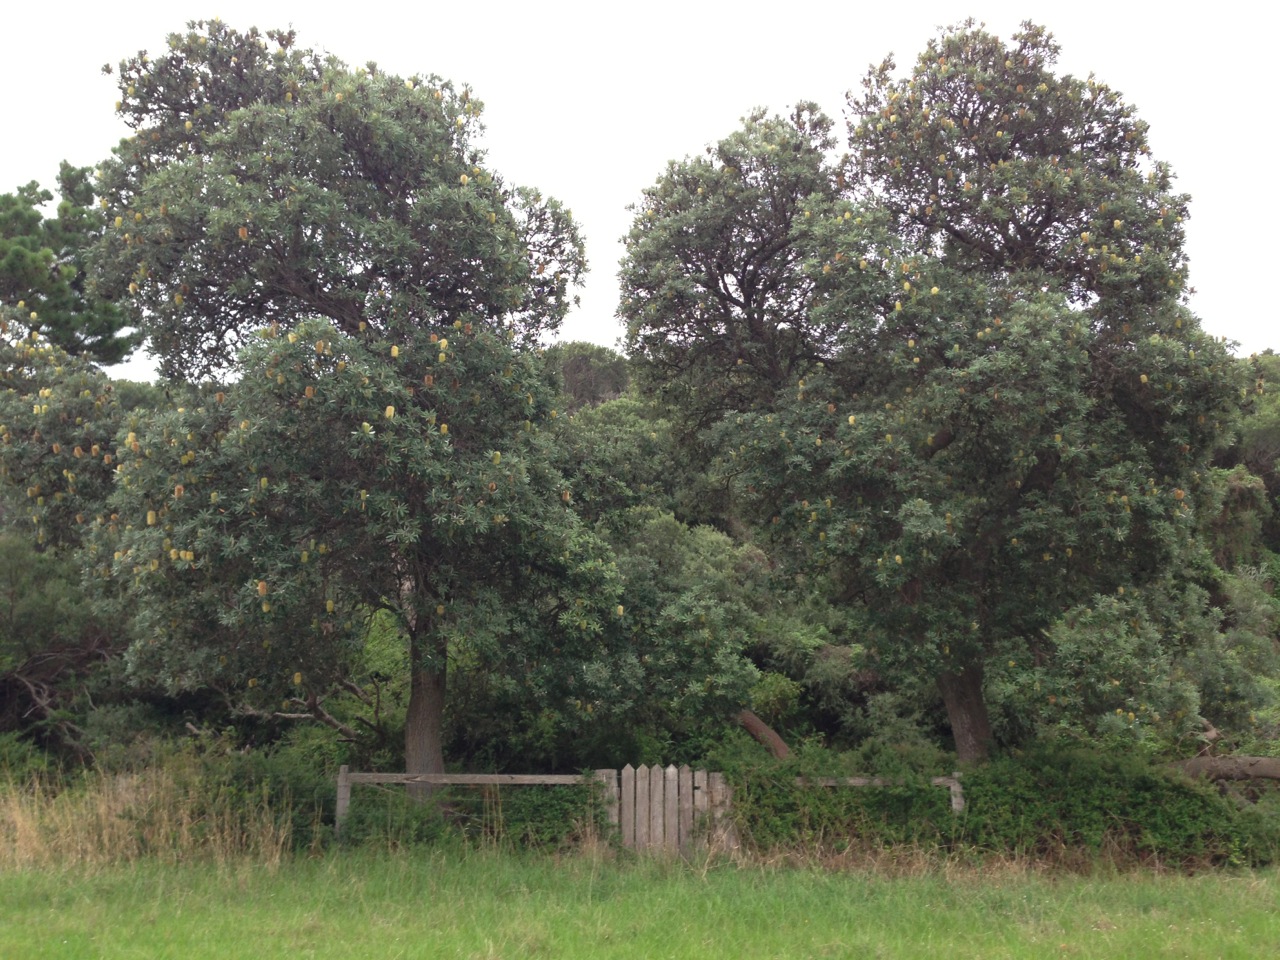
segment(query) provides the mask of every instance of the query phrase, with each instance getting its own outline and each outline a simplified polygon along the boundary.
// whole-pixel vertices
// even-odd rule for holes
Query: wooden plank
[[[693,832],[693,770],[686,764],[679,767],[678,780],[678,844],[681,852],[686,853],[690,851]]]
[[[628,763],[621,771],[621,792],[619,808],[621,823],[622,840],[624,847],[632,848],[636,846],[635,828],[636,824],[636,774],[634,768]]]
[[[531,775],[509,774],[420,774],[398,773],[350,773],[349,777],[350,783],[389,783],[393,784],[420,783],[459,785],[569,785],[583,783],[583,777],[579,775]]]
[[[636,769],[635,784],[635,849],[644,850],[650,846],[650,829],[651,825],[650,810],[650,783],[649,768],[643,765]]]
[[[599,769],[594,771],[596,779],[600,782],[601,801],[604,805],[608,823],[616,830],[619,824],[619,811],[618,807],[619,797],[618,771],[610,769]]]
[[[348,765],[341,765],[338,773],[335,812],[335,824],[334,831],[336,836],[340,835],[343,822],[347,815],[350,805],[351,783]]]
[[[664,842],[663,847],[668,853],[673,854],[678,853],[679,844],[678,769],[673,765],[668,765],[663,772],[664,786]]]
[[[710,814],[710,792],[708,782],[708,774],[706,770],[694,770],[693,779],[694,794],[693,801],[697,844],[699,848],[704,847],[711,831]]]
[[[661,765],[655,764],[649,769],[649,814],[650,818],[649,841],[649,847],[654,850],[661,849],[664,843],[665,826],[664,821],[665,806],[664,801],[665,775]]]

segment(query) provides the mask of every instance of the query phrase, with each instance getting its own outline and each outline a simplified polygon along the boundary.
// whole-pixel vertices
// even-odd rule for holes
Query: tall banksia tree
[[[720,452],[722,469],[796,571],[816,578],[859,627],[859,641],[884,676],[931,677],[946,707],[961,759],[981,759],[993,737],[984,684],[989,665],[1053,657],[1043,632],[1068,611],[1102,593],[1132,597],[1176,574],[1194,552],[1194,509],[1210,458],[1237,404],[1237,371],[1223,345],[1206,336],[1185,305],[1184,197],[1171,193],[1171,171],[1147,158],[1146,128],[1117,94],[1100,84],[1052,74],[1057,48],[1045,31],[1027,25],[1010,46],[970,25],[941,34],[903,80],[889,61],[870,71],[862,98],[851,100],[850,157],[835,165],[820,151],[774,149],[786,140],[757,117],[710,153],[753,156],[751,190],[733,183],[715,190],[705,160],[673,164],[639,207],[622,273],[630,346],[651,391],[672,383],[691,398],[685,422]],[[779,374],[763,378],[759,358],[778,356],[779,344],[795,345]],[[744,311],[741,279],[768,276],[752,286],[767,309]],[[806,156],[807,195],[787,188]],[[767,245],[754,225],[782,223]],[[714,214],[742,203],[732,219]]]
[[[535,190],[508,187],[475,145],[482,107],[470,91],[433,76],[395,77],[371,64],[359,70],[296,47],[292,32],[239,33],[214,20],[192,24],[153,59],[141,54],[120,64],[121,111],[134,131],[102,167],[101,191],[111,226],[97,251],[100,281],[143,325],[166,374],[194,381],[231,372],[233,383],[208,387],[202,401],[152,422],[122,454],[115,542],[100,546],[98,573],[127,584],[140,612],[134,664],[177,685],[215,684],[258,698],[286,694],[325,720],[317,701],[361,633],[358,611],[390,610],[408,638],[411,674],[405,747],[410,772],[443,770],[441,730],[449,661],[466,646],[468,661],[494,668],[535,661],[552,687],[582,675],[534,648],[553,634],[564,659],[600,647],[602,618],[617,600],[593,538],[580,528],[539,432],[556,415],[554,386],[533,346],[560,323],[586,261],[570,213]]]

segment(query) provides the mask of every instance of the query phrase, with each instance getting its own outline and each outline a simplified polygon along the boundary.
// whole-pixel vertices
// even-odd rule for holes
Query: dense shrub
[[[1068,850],[1128,860],[1152,859],[1168,863],[1259,864],[1272,862],[1280,851],[1280,822],[1262,811],[1243,810],[1205,784],[1195,782],[1139,758],[1104,754],[1080,748],[1039,747],[1018,757],[999,759],[964,778],[968,804],[960,835],[966,843],[979,848],[1049,858]]]
[[[426,803],[413,803],[401,787],[357,785],[343,828],[342,841],[346,844],[404,845],[452,840],[525,849],[561,850],[590,838],[607,836],[605,811],[595,784],[589,782],[574,786],[452,787],[436,791]]]
[[[38,747],[15,732],[0,732],[0,782],[6,780],[16,783],[25,783],[33,777],[42,776],[49,772],[51,765],[48,755]]]
[[[1070,864],[1154,862],[1183,865],[1263,865],[1280,856],[1280,817],[1266,806],[1243,809],[1208,786],[1194,782],[1143,759],[1046,744],[1019,756],[998,759],[962,776],[967,807],[961,815],[951,813],[947,790],[931,785],[927,774],[906,764],[893,777],[895,785],[873,789],[797,785],[797,777],[868,775],[867,769],[853,770],[850,758],[800,751],[796,759],[783,763],[725,764],[734,788],[734,817],[742,838],[761,851],[790,848],[817,853],[839,853],[855,847],[883,847],[907,843],[947,851],[1025,857]]]

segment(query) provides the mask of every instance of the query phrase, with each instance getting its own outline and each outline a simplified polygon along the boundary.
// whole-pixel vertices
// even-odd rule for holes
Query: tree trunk
[[[405,724],[405,764],[407,773],[444,773],[442,725],[446,688],[446,650],[438,649],[426,654],[417,638],[410,638],[411,688]],[[410,784],[408,790],[411,797],[417,800],[424,800],[432,793],[433,787],[427,784]]]
[[[744,708],[737,715],[736,719],[753,738],[768,749],[773,757],[780,760],[788,758],[790,751],[788,745],[773,729],[753,712]]]
[[[948,715],[959,760],[964,763],[987,760],[992,737],[988,711],[983,692],[983,672],[980,666],[972,665],[957,673],[942,673],[936,681]]]

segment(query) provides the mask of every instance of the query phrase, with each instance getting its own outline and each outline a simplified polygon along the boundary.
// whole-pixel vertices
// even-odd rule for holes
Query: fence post
[[[723,773],[711,771],[708,775],[708,787],[711,795],[709,806],[711,813],[711,821],[715,837],[723,843],[726,850],[738,850],[739,841],[730,816],[732,801],[732,789],[725,780]]]
[[[602,797],[605,807],[608,822],[615,832],[620,823],[618,770],[609,769],[599,769],[594,771],[595,778],[601,783]]]
[[[340,836],[343,822],[348,812],[350,803],[351,785],[349,778],[349,766],[344,764],[340,766],[337,781],[335,816],[335,836]]]

